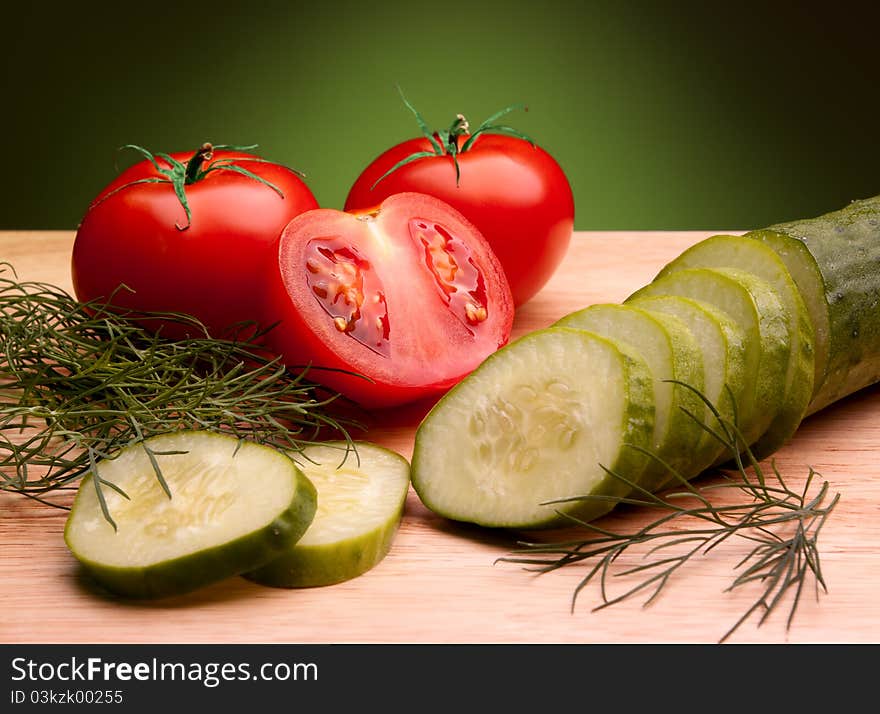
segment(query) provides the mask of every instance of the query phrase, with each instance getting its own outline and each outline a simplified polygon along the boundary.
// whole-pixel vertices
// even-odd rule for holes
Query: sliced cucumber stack
[[[664,296],[644,297],[631,300],[628,304],[635,305],[653,314],[658,313],[673,315],[688,326],[703,354],[703,396],[728,424],[737,423],[738,405],[743,402],[746,386],[745,332],[726,314],[708,303],[681,296]],[[728,449],[712,434],[705,430],[699,448],[707,452],[710,463],[716,463],[718,459],[729,459]],[[708,406],[703,416],[704,424],[717,431],[720,426]]]
[[[290,588],[320,586],[341,582],[365,573],[379,563],[389,551],[402,516],[410,481],[410,464],[399,454],[371,443],[354,442],[354,452],[346,442],[329,442],[305,448],[296,458],[302,470],[317,489],[318,506],[314,519],[302,538],[269,563],[244,575],[249,579],[265,585]]]
[[[718,235],[702,241],[687,250],[661,270],[658,279],[676,271],[689,268],[732,268],[767,281],[772,287],[784,310],[788,331],[789,359],[784,381],[785,393],[781,407],[755,450],[766,454],[772,453],[794,434],[805,414],[813,393],[816,364],[814,353],[815,338],[811,319],[800,293],[785,264],[771,248],[761,242],[740,236]]]
[[[432,408],[417,430],[412,463],[412,484],[425,506],[451,519],[497,527],[518,528],[548,527],[570,523],[565,514],[586,520],[605,513],[630,492],[630,487],[605,469],[637,482],[649,460],[643,450],[652,448],[654,425],[654,393],[652,376],[645,362],[629,355],[614,341],[585,330],[555,327],[534,332],[513,342],[485,360],[475,371],[451,390]]]
[[[651,461],[639,480],[639,486],[652,491],[671,477],[670,468],[689,478],[694,476],[712,463],[714,454],[705,449],[704,432],[697,419],[706,423],[707,409],[695,391],[672,381],[680,382],[702,391],[704,387],[703,356],[699,346],[686,325],[673,315],[662,313],[651,314],[632,305],[600,304],[591,306],[562,318],[556,325],[588,330],[611,339],[628,354],[644,360],[648,366],[653,379],[655,414],[653,451],[660,459]]]
[[[759,459],[772,454],[794,434],[804,416],[880,379],[880,195],[817,218],[780,224],[741,236],[715,236],[697,244],[661,270],[653,282],[633,294],[624,304],[636,310],[606,305],[589,307],[559,321],[558,326],[526,336],[497,352],[437,404],[417,430],[412,483],[428,507],[451,518],[492,526],[533,527],[560,524],[555,508],[582,519],[599,517],[628,494],[619,480],[609,479],[603,467],[612,464],[638,487],[667,485],[632,454],[647,443],[685,474],[697,473],[707,460],[715,464],[730,456],[729,446],[706,434],[696,441],[675,412],[690,409],[676,389],[657,389],[656,380],[667,374],[700,391],[725,421],[736,423],[743,441]],[[694,341],[702,358],[701,370],[691,355]]]
[[[103,497],[116,528],[105,518],[93,475],[82,480],[66,524],[65,541],[75,557],[107,590],[127,597],[154,598],[181,594],[261,566],[292,546],[305,532],[316,512],[315,489],[291,459],[277,450],[221,434],[199,431],[183,431],[151,438],[123,450],[115,457],[96,464]],[[169,497],[157,476],[156,466],[169,489]]]
[[[779,440],[774,430],[772,440],[762,441],[763,436],[783,407],[785,396],[784,384],[790,355],[788,336],[789,319],[776,293],[768,282],[742,271],[725,268],[694,268],[675,271],[656,280],[635,293],[629,300],[647,296],[666,295],[679,295],[707,302],[728,314],[732,320],[744,329],[746,336],[746,374],[752,381],[742,405],[739,426],[746,444],[752,444],[756,454],[765,455],[779,446]]]
[[[813,330],[814,346],[814,360],[813,399],[823,386],[828,369],[829,353],[829,334],[830,324],[822,277],[817,265],[803,242],[786,235],[767,230],[745,233],[746,238],[756,239],[771,249],[784,263],[799,293],[808,312]],[[813,409],[811,404],[808,412]]]

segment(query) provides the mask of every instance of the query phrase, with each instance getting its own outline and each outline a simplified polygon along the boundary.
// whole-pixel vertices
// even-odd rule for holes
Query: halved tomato
[[[404,193],[389,197],[372,211],[350,212],[325,209],[310,210],[293,219],[282,232],[278,252],[279,269],[271,274],[267,288],[267,319],[281,322],[266,335],[270,345],[290,365],[310,365],[355,373],[363,377],[335,371],[316,370],[309,375],[367,407],[386,407],[438,394],[451,387],[509,339],[514,313],[511,292],[499,261],[479,231],[457,211],[440,200],[422,194]]]

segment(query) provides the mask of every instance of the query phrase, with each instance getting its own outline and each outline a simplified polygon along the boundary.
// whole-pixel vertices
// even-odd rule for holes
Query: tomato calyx
[[[493,114],[472,131],[468,121],[463,114],[458,114],[447,130],[431,131],[419,111],[408,100],[399,86],[398,91],[404,104],[414,115],[423,135],[431,143],[432,151],[422,151],[414,152],[398,162],[373,183],[371,190],[385,178],[403,166],[422,158],[438,156],[451,156],[455,170],[457,187],[460,180],[460,170],[458,155],[469,150],[480,135],[487,133],[507,134],[523,140],[535,147],[535,142],[528,136],[511,126],[495,123],[510,112],[521,109],[528,112],[528,106],[521,104],[511,105]]]
[[[192,213],[187,199],[185,187],[204,179],[209,173],[220,170],[224,170],[236,172],[265,185],[273,190],[283,199],[284,195],[279,187],[236,163],[236,158],[213,158],[215,150],[248,151],[258,148],[256,144],[244,146],[230,145],[214,145],[206,141],[185,163],[178,160],[166,153],[160,152],[153,153],[139,145],[125,144],[119,150],[134,150],[141,154],[163,176],[142,178],[122,185],[100,198],[92,207],[102,202],[117,192],[135,185],[147,183],[167,183],[171,185],[186,215],[186,225],[174,224],[179,231],[188,230],[192,220]],[[251,162],[271,163],[263,159],[255,157],[246,159]],[[289,169],[300,177],[304,176],[300,171]],[[167,167],[160,165],[160,159]]]

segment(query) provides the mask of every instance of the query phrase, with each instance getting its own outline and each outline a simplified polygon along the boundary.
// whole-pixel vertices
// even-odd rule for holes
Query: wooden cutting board
[[[573,612],[570,599],[585,570],[580,565],[537,576],[512,563],[495,563],[515,546],[514,534],[485,531],[448,522],[427,511],[411,491],[402,524],[390,554],[374,570],[352,581],[325,588],[289,591],[260,587],[237,577],[188,596],[155,603],[128,603],[104,597],[81,572],[62,541],[65,513],[10,494],[0,495],[0,594],[5,610],[0,622],[0,643],[113,643],[350,643],[354,642],[453,643],[715,643],[752,604],[759,595],[758,586],[727,593],[737,562],[750,548],[745,541],[733,542],[695,560],[669,581],[661,596],[645,608],[639,598],[593,612],[602,599],[597,586],[584,589]],[[729,642],[880,642],[880,608],[876,603],[880,574],[880,388],[869,388],[807,419],[791,443],[776,454],[777,465],[792,486],[801,486],[810,465],[842,496],[818,540],[828,593],[816,597],[811,587],[805,592],[791,627],[786,630],[787,605],[777,610],[758,628],[754,616],[731,637]],[[577,232],[563,267],[541,293],[518,311],[515,335],[546,326],[568,312],[596,302],[618,302],[651,279],[665,262],[710,233],[696,232]],[[69,262],[73,236],[71,232],[0,232],[0,260],[12,263],[21,279],[47,280],[70,290]],[[374,419],[368,437],[410,457],[415,426],[425,410],[406,407]],[[648,522],[644,511],[622,510],[601,522],[618,529],[634,529]]]

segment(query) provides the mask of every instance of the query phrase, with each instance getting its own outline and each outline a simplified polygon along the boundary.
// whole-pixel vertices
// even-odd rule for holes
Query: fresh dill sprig
[[[42,282],[18,282],[10,264],[0,263],[0,490],[14,492],[60,507],[64,505],[45,499],[48,493],[73,488],[76,481],[91,472],[102,504],[102,487],[114,487],[98,477],[97,462],[153,435],[181,429],[209,429],[295,452],[328,435],[351,442],[348,429],[361,426],[349,417],[334,416],[331,407],[340,406],[339,413],[353,413],[339,396],[307,380],[307,370],[292,370],[260,349],[262,333],[243,325],[244,339],[211,338],[199,321],[186,315],[149,313],[119,313],[97,303],[81,303],[61,288]],[[194,336],[181,339],[164,339],[161,331],[145,328],[151,321]]]
[[[725,642],[751,617],[759,612],[758,626],[791,594],[786,629],[791,627],[803,590],[811,577],[816,594],[828,591],[821,569],[818,542],[819,532],[841,496],[837,493],[829,499],[829,483],[825,480],[816,488],[816,472],[811,468],[800,492],[789,487],[774,462],[770,463],[770,477],[745,444],[735,422],[723,418],[698,390],[682,383],[677,383],[697,393],[711,410],[719,428],[703,427],[721,441],[731,455],[730,468],[718,469],[722,480],[697,486],[666,464],[682,488],[658,494],[646,490],[611,470],[605,471],[633,486],[633,494],[620,502],[661,510],[661,516],[633,532],[617,532],[566,514],[573,526],[588,531],[588,536],[556,542],[519,542],[521,548],[501,561],[523,564],[542,574],[576,563],[591,563],[590,568],[575,588],[571,604],[572,612],[583,589],[598,579],[601,601],[593,610],[600,610],[643,593],[645,607],[655,600],[673,576],[698,554],[706,554],[732,537],[743,538],[754,545],[733,568],[739,572],[725,592],[758,582],[762,588],[756,600],[718,641]],[[617,595],[610,594],[612,577],[638,577],[636,584]],[[640,564],[628,567],[620,564],[622,554],[647,547]],[[714,504],[708,499],[712,492],[725,491],[734,495]],[[579,496],[554,502],[595,498],[591,496]]]

